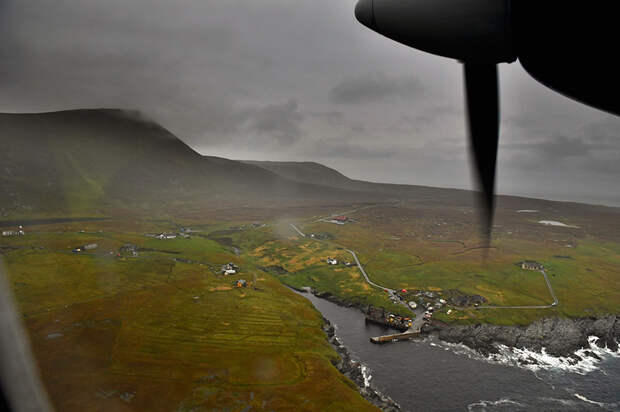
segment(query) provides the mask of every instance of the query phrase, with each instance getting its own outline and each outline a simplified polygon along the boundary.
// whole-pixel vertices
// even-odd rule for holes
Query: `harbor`
[[[362,362],[368,369],[370,380],[379,390],[399,403],[403,411],[427,410],[440,411],[468,410],[475,411],[500,411],[510,409],[511,404],[505,405],[496,401],[504,399],[521,404],[523,409],[538,410],[558,410],[559,406],[566,410],[602,410],[574,396],[573,392],[603,403],[612,411],[617,398],[617,380],[620,376],[620,358],[607,356],[597,352],[604,359],[598,364],[599,368],[586,374],[558,370],[550,366],[532,372],[533,366],[516,367],[509,360],[501,361],[489,360],[460,345],[446,344],[423,332],[392,345],[384,344],[371,344],[370,337],[389,336],[385,325],[367,321],[365,314],[354,308],[343,307],[309,293],[302,293],[336,328],[336,335],[349,350],[353,359]],[[445,388],[440,397],[435,394],[438,387]]]
[[[396,329],[402,333],[381,335],[370,337],[370,342],[377,344],[407,340],[423,336],[422,330],[423,326],[430,322],[432,315],[432,308],[424,313],[420,313],[414,318],[405,317],[387,312],[384,308],[377,308],[369,305],[364,314],[366,324],[374,324],[389,328]]]

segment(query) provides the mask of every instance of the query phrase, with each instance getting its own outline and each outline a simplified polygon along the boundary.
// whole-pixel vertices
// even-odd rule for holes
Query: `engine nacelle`
[[[512,62],[517,58],[513,37],[513,28],[511,10],[512,0],[359,0],[354,13],[361,24],[389,38],[414,48],[434,54],[473,63],[489,63]]]

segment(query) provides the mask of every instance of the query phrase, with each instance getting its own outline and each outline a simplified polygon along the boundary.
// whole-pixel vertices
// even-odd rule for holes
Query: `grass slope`
[[[110,220],[103,222],[64,223],[31,228],[27,236],[8,240],[12,248],[4,257],[12,286],[31,339],[45,385],[56,408],[63,411],[104,410],[184,411],[224,409],[354,411],[376,410],[358,394],[353,384],[331,365],[337,356],[321,329],[322,318],[309,302],[283,286],[278,281],[220,243],[210,239],[208,229],[190,239],[158,240],[144,237],[142,231],[171,231],[170,225],[145,221]],[[233,278],[217,273],[221,263],[234,261],[243,268],[239,276],[251,281],[251,287],[239,289],[232,287]],[[115,251],[128,241],[148,250],[139,252],[139,257],[117,257]],[[95,241],[101,246],[92,252],[77,255],[70,252],[74,246]],[[260,238],[262,233],[256,229],[251,237]]]

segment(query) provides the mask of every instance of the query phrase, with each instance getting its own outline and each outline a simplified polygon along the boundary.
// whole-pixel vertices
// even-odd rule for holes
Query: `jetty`
[[[378,344],[397,341],[411,339],[420,336],[420,331],[410,331],[412,330],[402,333],[386,335],[375,337],[371,337],[370,340],[373,343]]]

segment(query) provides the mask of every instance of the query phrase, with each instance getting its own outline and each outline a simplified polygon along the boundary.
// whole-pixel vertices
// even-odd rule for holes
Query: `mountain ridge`
[[[3,166],[3,173],[0,179],[0,192],[6,194],[0,198],[0,215],[57,211],[62,213],[115,208],[155,207],[159,204],[169,204],[188,201],[202,204],[245,202],[262,204],[288,198],[323,200],[328,198],[339,200],[370,198],[369,194],[351,192],[345,193],[337,189],[289,180],[262,168],[228,159],[211,156],[202,156],[163,127],[126,111],[114,109],[82,109],[32,114],[0,114],[0,162]]]
[[[314,202],[328,204],[375,203],[406,200],[425,207],[450,206],[476,208],[476,192],[459,189],[397,184],[367,182],[350,178],[336,170],[316,162],[241,161],[201,155],[165,128],[137,112],[118,109],[79,109],[30,114],[0,114],[0,162],[2,169],[0,180],[0,217],[39,214],[77,215],[91,212],[100,215],[111,209],[140,210],[150,211],[168,207],[230,205],[272,206],[294,201],[301,203]],[[523,209],[552,208],[561,204],[563,209],[594,209],[605,212],[617,213],[620,209],[607,207],[510,196],[498,196],[498,207]]]

